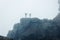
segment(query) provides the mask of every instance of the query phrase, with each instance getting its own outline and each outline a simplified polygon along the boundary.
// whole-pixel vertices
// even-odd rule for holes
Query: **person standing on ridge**
[[[31,17],[31,12],[29,15],[30,19]]]
[[[25,18],[27,18],[27,13],[25,13]]]

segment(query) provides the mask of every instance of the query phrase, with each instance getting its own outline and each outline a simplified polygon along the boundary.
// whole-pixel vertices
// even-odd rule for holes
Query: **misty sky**
[[[24,14],[27,13],[29,14],[30,12],[32,15],[32,17],[37,17],[41,19],[45,18],[52,19],[58,14],[58,0],[0,0],[0,35],[6,36],[8,32],[8,31],[12,29],[14,24],[20,22],[20,18],[24,17]]]

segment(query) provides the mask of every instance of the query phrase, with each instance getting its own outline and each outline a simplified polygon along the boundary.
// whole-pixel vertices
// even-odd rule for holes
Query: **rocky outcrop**
[[[41,20],[37,18],[21,18],[20,23],[15,24],[13,28],[13,30],[10,30],[7,36],[8,38],[12,38],[14,40],[60,40],[60,25],[56,25],[60,23],[58,23],[60,20],[60,17],[58,18],[59,17],[55,18],[52,20],[45,19]],[[58,22],[55,21],[59,20]],[[56,19],[57,19],[58,20],[56,20]]]
[[[53,19],[57,24],[59,27],[60,25],[60,13]]]

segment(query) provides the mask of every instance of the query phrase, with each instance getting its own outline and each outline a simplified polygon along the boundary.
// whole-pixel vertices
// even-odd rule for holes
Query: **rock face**
[[[57,24],[58,25],[60,26],[60,13],[53,19]]]
[[[1,36],[0,35],[0,40],[13,40],[13,39]]]
[[[11,29],[8,33],[7,37],[10,38],[11,38],[15,40],[60,40],[60,28],[54,20],[56,19],[52,20],[45,19],[41,20],[37,18],[22,18],[20,21],[20,23],[15,24],[12,31]]]
[[[60,21],[60,13],[53,19],[56,21]]]

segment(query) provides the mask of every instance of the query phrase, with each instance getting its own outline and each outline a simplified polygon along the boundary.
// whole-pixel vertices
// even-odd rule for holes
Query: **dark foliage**
[[[13,40],[13,39],[2,36],[0,36],[0,40]]]

